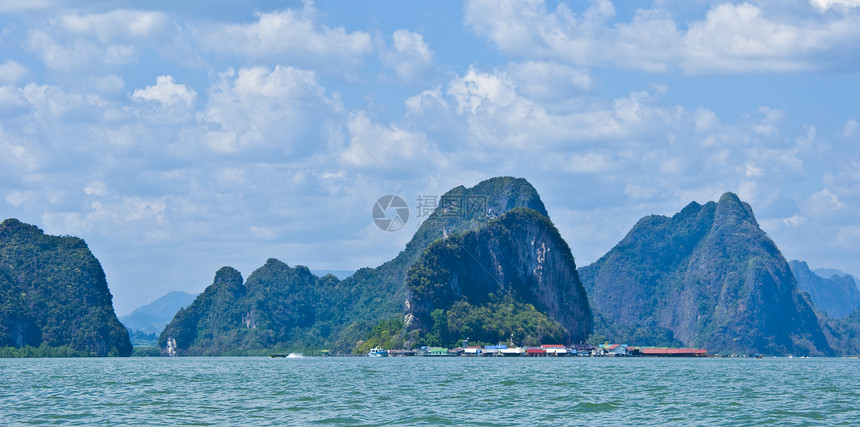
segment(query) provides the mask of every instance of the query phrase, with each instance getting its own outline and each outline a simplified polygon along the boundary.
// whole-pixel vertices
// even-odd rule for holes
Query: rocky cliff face
[[[230,267],[223,267],[216,274],[212,284],[188,307],[180,310],[159,336],[159,345],[166,350],[170,342],[178,355],[213,355],[229,353],[247,353],[255,350],[322,345],[321,341],[315,343],[307,340],[308,329],[316,325],[322,327],[328,323],[325,294],[331,295],[337,280],[334,276],[316,277],[304,266],[290,267],[277,259],[269,259],[265,265],[256,270],[243,283],[242,274]]]
[[[800,290],[807,293],[815,307],[825,312],[830,317],[845,317],[860,308],[860,292],[852,276],[833,275],[829,278],[821,277],[811,271],[806,262],[794,260],[788,263],[792,272],[797,280]]]
[[[583,340],[591,327],[591,319],[569,249],[547,218],[545,208],[534,188],[524,179],[501,177],[484,181],[471,188],[457,187],[437,199],[438,204],[400,254],[394,259],[376,268],[364,268],[342,281],[330,276],[316,278],[304,267],[290,268],[280,261],[271,260],[252,274],[243,285],[240,273],[227,267],[218,272],[212,285],[188,308],[180,310],[161,335],[159,343],[163,349],[174,342],[178,354],[220,354],[257,349],[300,346],[331,349],[337,352],[350,352],[382,320],[403,317],[409,288],[406,282],[407,272],[434,242],[447,241],[471,230],[482,230],[490,221],[499,220],[474,242],[474,252],[483,257],[479,265],[498,269],[490,283],[470,265],[463,265],[464,271],[451,270],[473,301],[481,301],[480,292],[506,292],[506,307],[516,307],[521,318],[541,322],[556,336],[566,340]],[[515,208],[528,208],[529,215],[521,212],[502,221],[500,217]],[[502,280],[505,286],[493,289],[492,280]]]
[[[436,321],[431,315],[435,309],[448,310],[461,301],[475,307],[497,304],[505,296],[509,296],[512,303],[526,303],[562,326],[565,331],[562,338],[567,344],[584,341],[591,332],[592,318],[583,287],[579,279],[573,257],[568,246],[546,216],[528,208],[516,208],[476,230],[448,237],[431,245],[411,270],[407,282],[410,291],[407,303],[407,329],[420,334],[432,330]],[[452,341],[483,333],[471,327],[469,332],[458,333],[464,325],[455,325],[454,318],[448,318],[448,326]],[[503,325],[511,336],[524,326],[513,321],[517,312],[508,314],[511,322]]]
[[[346,305],[338,304],[341,308],[336,317],[343,319],[343,323],[333,325],[332,333],[338,336],[334,349],[338,351],[347,351],[366,335],[376,323],[383,319],[403,315],[408,290],[405,281],[410,268],[433,242],[448,236],[475,229],[510,210],[519,207],[530,208],[546,217],[546,209],[534,187],[526,179],[509,177],[495,177],[481,182],[470,188],[458,186],[436,199],[437,205],[430,215],[425,218],[418,230],[398,256],[376,268],[366,268],[345,279],[338,287],[343,290],[341,299],[347,301]]]
[[[750,206],[731,193],[725,193],[719,201],[700,205],[693,202],[671,218],[656,216],[643,218],[616,247],[595,263],[582,269],[580,273],[592,302],[601,315],[613,322],[639,331],[639,339],[647,341],[648,336],[668,336],[688,346],[704,347],[714,352],[827,355],[833,353],[824,336],[808,299],[799,289],[787,263],[771,239],[759,228]]]
[[[66,346],[78,351],[99,356],[113,355],[128,356],[132,350],[127,331],[117,319],[112,306],[112,299],[102,267],[82,239],[68,236],[61,237],[46,235],[42,230],[14,219],[7,219],[0,224],[0,346]]]

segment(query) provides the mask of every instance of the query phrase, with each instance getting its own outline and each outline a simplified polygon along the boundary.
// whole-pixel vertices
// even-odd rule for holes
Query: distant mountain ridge
[[[147,334],[159,334],[172,319],[178,310],[191,304],[197,296],[197,295],[179,291],[172,291],[158,298],[150,303],[137,308],[127,315],[118,318],[128,329],[141,332]]]
[[[632,340],[640,344],[651,344],[649,340],[675,341],[687,346],[704,347],[714,352],[821,355],[833,354],[807,297],[800,291],[787,263],[773,242],[759,227],[751,208],[732,193],[725,193],[718,202],[703,205],[693,202],[673,217],[651,216],[641,219],[618,245],[596,262],[580,270],[581,277],[599,317],[607,322],[600,328],[610,334],[624,331],[625,336],[612,337],[617,340]]]
[[[67,347],[84,354],[96,356],[129,356],[132,349],[127,330],[116,317],[104,272],[100,264],[82,239],[76,237],[47,235],[36,226],[25,224],[15,219],[6,219],[0,225],[0,346],[18,347],[31,346]]]
[[[789,265],[798,283],[799,288],[808,294],[815,307],[819,308],[832,317],[845,317],[860,308],[860,292],[852,276],[846,274],[842,275],[833,274],[828,278],[824,278],[812,272],[807,263],[802,261],[792,260]]]
[[[837,269],[831,268],[817,268],[812,270],[812,272],[820,277],[828,279],[835,275],[841,277],[850,277],[860,288],[857,278],[848,273],[842,271]]]

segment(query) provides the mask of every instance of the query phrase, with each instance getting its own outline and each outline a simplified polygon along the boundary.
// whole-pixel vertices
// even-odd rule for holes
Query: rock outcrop
[[[701,205],[694,202],[672,217],[651,216],[641,219],[621,242],[595,263],[581,269],[580,274],[594,306],[601,316],[616,327],[616,331],[628,331],[628,335],[611,337],[619,341],[630,340],[639,344],[660,344],[649,340],[675,340],[686,346],[704,347],[713,352],[761,353],[783,355],[829,355],[834,353],[823,334],[809,300],[799,289],[786,261],[774,243],[760,228],[749,205],[740,201],[735,194],[725,193],[718,202]]]

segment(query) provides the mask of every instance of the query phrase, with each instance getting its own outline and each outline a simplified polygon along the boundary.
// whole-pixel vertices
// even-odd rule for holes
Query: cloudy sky
[[[397,255],[421,219],[413,217],[403,230],[388,234],[372,224],[371,207],[379,196],[398,193],[414,207],[419,199],[498,175],[525,177],[535,185],[580,266],[593,262],[620,240],[642,215],[675,213],[693,200],[703,203],[731,190],[751,204],[761,224],[787,257],[860,275],[860,0],[752,0],[744,2],[694,0],[614,1],[409,2],[171,1],[0,0],[0,218],[15,217],[53,234],[82,236],[104,266],[118,313],[123,314],[171,290],[202,291],[220,266],[233,265],[246,276],[271,257],[317,269],[344,270],[376,265]]]

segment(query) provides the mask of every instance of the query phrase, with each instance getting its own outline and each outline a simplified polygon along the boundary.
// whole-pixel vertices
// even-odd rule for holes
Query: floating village
[[[629,346],[625,344],[578,345],[568,346],[557,344],[548,344],[537,347],[521,347],[501,345],[471,346],[466,345],[450,349],[442,347],[424,347],[409,350],[373,348],[366,356],[373,357],[481,357],[644,357],[709,357],[707,350],[694,348],[668,348]]]

